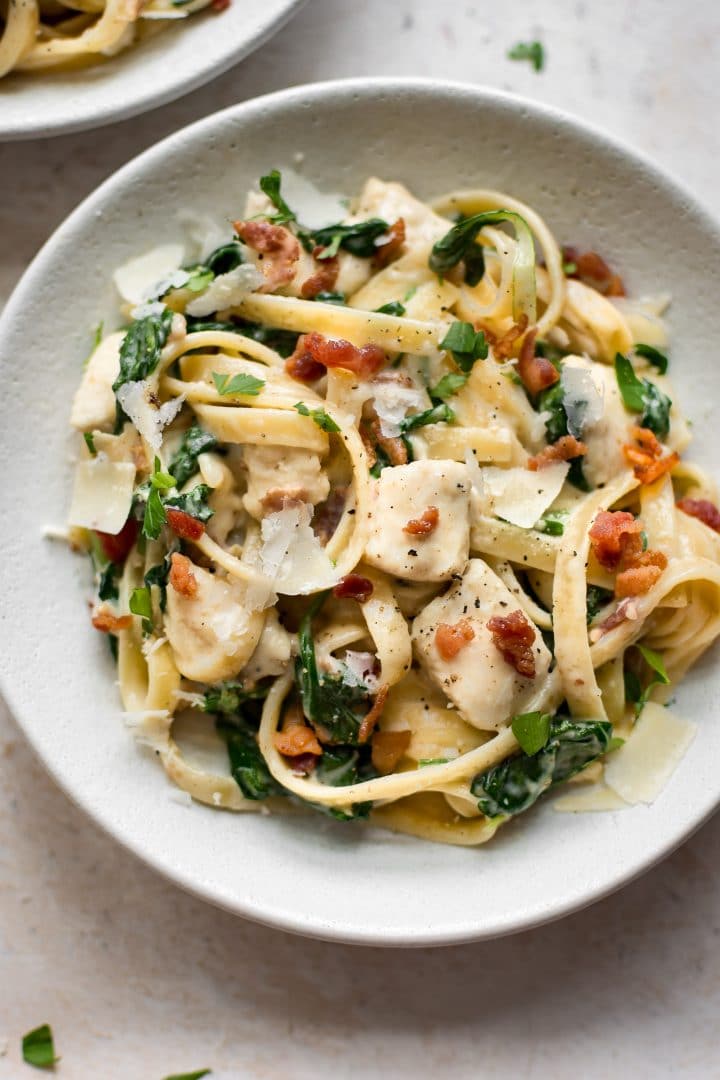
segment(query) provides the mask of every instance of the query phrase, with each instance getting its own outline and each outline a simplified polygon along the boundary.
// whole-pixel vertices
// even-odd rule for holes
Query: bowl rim
[[[179,129],[126,162],[80,202],[50,235],[17,282],[0,316],[0,360],[3,340],[20,311],[25,310],[43,270],[67,232],[88,219],[107,197],[120,190],[135,175],[187,141],[231,118],[252,117],[255,113],[336,97],[411,90],[421,95],[462,96],[480,105],[484,103],[525,111],[581,135],[634,163],[705,224],[720,246],[720,221],[683,182],[642,152],[602,128],[559,108],[489,87],[440,78],[378,76],[328,80],[291,87],[230,105]],[[327,923],[304,912],[273,909],[271,903],[258,904],[241,895],[229,897],[145,849],[108,816],[98,815],[98,808],[64,783],[59,766],[45,758],[30,725],[25,726],[22,689],[16,690],[0,668],[0,691],[26,740],[57,785],[102,830],[148,866],[189,893],[220,908],[266,926],[317,939],[348,944],[396,947],[446,946],[503,937],[553,922],[599,901],[642,875],[679,847],[708,820],[720,804],[720,794],[681,828],[609,877],[558,904],[519,915],[500,917],[481,926],[418,927],[400,932]]]
[[[55,119],[48,121],[28,124],[17,121],[5,124],[0,110],[0,142],[14,142],[53,137],[96,129],[132,118],[186,96],[196,89],[211,82],[257,50],[286,25],[308,0],[283,0],[284,8],[270,17],[263,19],[252,33],[227,50],[222,57],[196,69],[194,73],[164,84],[154,90],[150,87],[137,97],[128,101],[120,95],[112,95],[90,114]]]

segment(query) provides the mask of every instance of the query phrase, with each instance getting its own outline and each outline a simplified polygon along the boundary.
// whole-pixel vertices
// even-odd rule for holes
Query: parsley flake
[[[265,385],[265,381],[247,373],[240,373],[233,376],[212,372],[212,376],[215,387],[220,395],[239,394],[246,396],[257,396]]]
[[[329,416],[325,410],[321,408],[309,409],[307,405],[302,402],[298,402],[294,406],[298,413],[303,416],[310,417],[320,429],[330,433],[338,433],[341,429],[333,419]]]

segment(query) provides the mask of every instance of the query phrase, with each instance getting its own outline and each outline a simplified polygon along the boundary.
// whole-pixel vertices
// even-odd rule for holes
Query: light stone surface
[[[612,898],[549,927],[487,944],[410,952],[352,948],[307,941],[251,925],[182,894],[98,832],[48,779],[5,710],[0,708],[0,1080],[36,1075],[20,1062],[20,1035],[44,1020],[53,1023],[63,1080],[149,1080],[210,1065],[218,1080],[335,1077],[575,1078],[720,1076],[720,821],[714,820],[657,869]],[[105,130],[0,148],[0,302],[4,301],[31,257],[69,210],[121,163],[175,129],[223,106],[282,86],[338,76],[422,74],[490,84],[569,109],[657,158],[718,213],[720,8],[714,0],[679,7],[668,0],[515,2],[512,6],[438,0],[313,0],[273,41],[225,77],[175,104]],[[537,36],[547,45],[547,67],[541,74],[504,58],[510,44]]]

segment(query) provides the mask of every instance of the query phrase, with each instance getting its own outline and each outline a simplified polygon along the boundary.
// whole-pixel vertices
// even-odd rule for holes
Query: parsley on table
[[[23,1060],[27,1063],[36,1067],[50,1069],[58,1059],[55,1054],[53,1034],[50,1025],[42,1024],[22,1037],[22,1048]]]
[[[545,57],[544,48],[541,42],[535,40],[531,42],[520,42],[515,45],[508,51],[507,55],[509,59],[517,61],[529,61],[536,72],[540,72],[544,68]]]

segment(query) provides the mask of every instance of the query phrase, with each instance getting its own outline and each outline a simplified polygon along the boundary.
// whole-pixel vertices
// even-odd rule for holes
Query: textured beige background
[[[401,953],[340,947],[300,940],[239,921],[177,891],[101,835],[49,781],[0,705],[0,1053],[0,1080],[36,1075],[20,1063],[20,1034],[46,1019],[54,1025],[63,1080],[159,1080],[168,1073],[211,1065],[218,1080],[328,1077],[591,1078],[720,1076],[718,1017],[720,1009],[720,820],[714,821],[660,867],[614,897],[556,925],[486,945]],[[666,0],[606,0],[602,5],[569,0],[515,0],[513,6],[439,0],[310,0],[308,6],[274,41],[231,73],[188,99],[110,129],[55,140],[0,147],[0,300],[4,300],[30,258],[65,214],[119,164],[176,128],[222,106],[281,86],[329,77],[365,74],[425,74],[489,83],[569,108],[649,152],[691,186],[718,213],[720,7],[715,0],[679,5]],[[548,66],[541,76],[504,58],[510,43],[540,34],[548,50]]]

